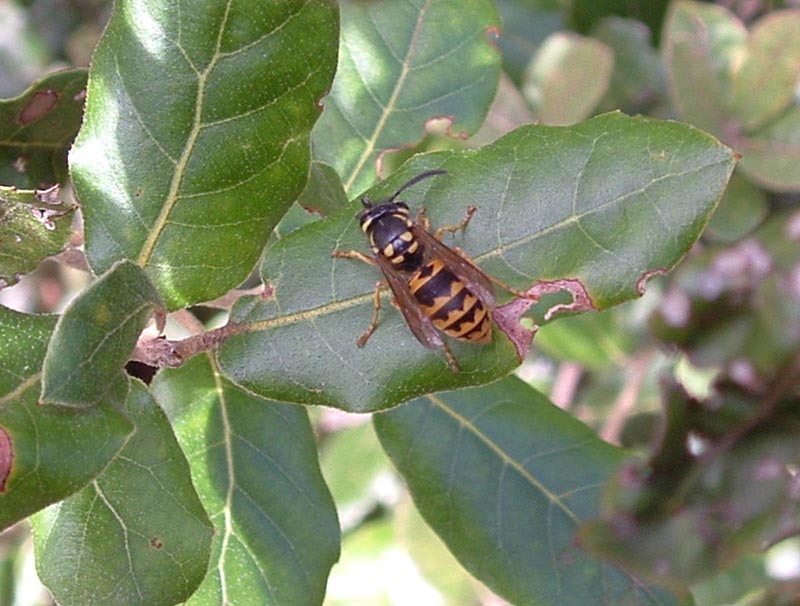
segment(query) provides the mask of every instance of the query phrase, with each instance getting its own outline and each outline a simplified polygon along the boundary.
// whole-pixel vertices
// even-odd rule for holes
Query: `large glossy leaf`
[[[325,109],[313,133],[315,156],[336,169],[350,196],[360,193],[375,183],[381,156],[386,151],[416,143],[423,137],[427,120],[444,117],[451,121],[452,134],[475,132],[482,122],[494,97],[500,73],[500,55],[492,40],[500,24],[494,3],[487,0],[414,0],[405,2],[346,0],[341,2],[342,22],[339,63],[332,89],[325,101]]]
[[[151,314],[161,306],[158,294],[140,267],[129,261],[124,261],[117,264],[74,300],[59,319],[45,355],[42,382],[42,402],[81,407],[97,403],[120,374]]]
[[[143,384],[131,379],[124,408],[137,429],[128,443],[102,474],[82,491],[38,514],[34,520],[38,573],[60,604],[80,606],[167,606],[188,599],[206,574],[213,529],[192,485],[187,464],[166,417]]]
[[[209,575],[188,604],[196,606],[226,603],[272,605],[318,605],[322,603],[328,572],[339,555],[339,527],[334,506],[319,470],[314,439],[304,408],[269,401],[249,394],[219,376],[207,356],[198,356],[180,368],[160,372],[154,383],[154,392],[169,416],[182,447],[188,454],[193,481],[216,529]]]
[[[567,129],[534,125],[521,128],[477,151],[439,153],[415,157],[395,177],[370,192],[371,199],[385,198],[410,177],[428,168],[444,168],[449,174],[425,180],[403,195],[415,209],[424,205],[434,227],[458,223],[470,203],[479,208],[465,232],[446,241],[462,247],[483,269],[518,288],[565,286],[585,296],[582,305],[602,309],[639,295],[649,274],[670,269],[699,236],[734,166],[731,152],[709,136],[685,125],[608,114]],[[486,382],[503,376],[519,363],[513,347],[498,332],[491,346],[452,343],[462,373],[449,372],[442,356],[419,345],[394,309],[386,301],[378,329],[364,348],[356,348],[355,341],[368,324],[372,313],[372,288],[381,275],[378,269],[350,259],[330,259],[332,250],[367,249],[352,206],[341,213],[291,233],[268,250],[261,272],[275,290],[271,300],[252,297],[240,300],[233,312],[233,321],[246,323],[245,331],[226,340],[218,353],[223,370],[236,382],[261,395],[283,401],[330,405],[356,411],[378,410],[432,391]]]
[[[318,103],[330,84],[335,66],[337,37],[336,5],[327,0],[296,0],[266,4],[253,1],[192,3],[183,10],[164,0],[119,1],[92,61],[85,121],[70,157],[72,175],[85,217],[87,254],[92,267],[101,274],[119,259],[131,259],[143,266],[170,308],[217,297],[244,280],[253,267],[273,227],[302,190],[308,170],[310,130],[319,113]]]
[[[38,403],[42,363],[50,335],[56,323],[56,316],[27,315],[0,307],[0,530],[5,528],[50,504],[66,497],[80,489],[97,476],[124,444],[133,428],[125,416],[106,401],[95,407],[84,410],[54,406],[43,406]]]
[[[59,200],[57,187],[42,191],[18,190],[16,188],[0,187],[0,288],[15,283],[20,275],[35,269],[39,262],[49,256],[59,253],[67,244],[72,234],[71,227],[74,207],[63,203]]]
[[[26,91],[16,98],[0,101],[0,184],[15,185],[28,188],[47,186],[63,181],[66,176],[66,157],[68,148],[79,129],[83,110],[87,73],[85,69],[72,69],[53,73],[31,85]]]
[[[427,396],[375,417],[375,426],[382,444],[405,479],[421,513],[467,570],[513,604],[556,604],[567,606],[674,604],[672,597],[649,588],[633,577],[589,557],[575,544],[574,535],[580,523],[597,515],[601,486],[623,458],[622,452],[599,440],[593,432],[520,380],[511,378],[479,388]]]

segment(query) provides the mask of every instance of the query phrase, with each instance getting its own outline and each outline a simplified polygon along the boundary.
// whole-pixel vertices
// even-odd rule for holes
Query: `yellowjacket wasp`
[[[374,203],[365,196],[361,200],[365,209],[357,215],[362,229],[368,237],[373,255],[369,256],[354,250],[332,252],[335,257],[359,259],[380,268],[411,331],[422,344],[432,349],[442,349],[452,371],[458,372],[457,362],[440,333],[462,341],[485,344],[492,339],[492,313],[496,307],[492,281],[518,296],[527,297],[484,273],[467,258],[441,242],[441,233],[464,229],[477,208],[470,206],[464,219],[457,225],[437,229],[432,235],[429,231],[429,222],[421,209],[415,222],[410,217],[408,204],[396,200],[402,192],[428,177],[445,174],[446,170],[429,170],[419,174],[404,184],[386,201]],[[357,341],[358,347],[363,347],[377,327],[381,307],[380,294],[385,282],[377,282],[374,292],[374,312],[370,325]]]

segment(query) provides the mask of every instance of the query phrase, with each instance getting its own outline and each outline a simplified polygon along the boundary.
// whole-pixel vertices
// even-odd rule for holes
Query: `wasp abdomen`
[[[409,280],[409,290],[435,326],[453,338],[486,344],[491,339],[491,322],[485,306],[452,271],[450,271],[440,259],[434,258],[415,273]]]

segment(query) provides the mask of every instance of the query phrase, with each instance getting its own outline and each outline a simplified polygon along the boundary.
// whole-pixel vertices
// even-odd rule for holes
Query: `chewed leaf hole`
[[[506,304],[497,308],[494,313],[494,319],[498,327],[514,344],[521,359],[526,355],[538,327],[534,319],[522,317],[533,307],[537,308],[534,315],[548,321],[555,315],[562,312],[575,312],[597,310],[580,280],[570,279],[549,281],[539,281],[526,291],[528,298],[518,297]],[[565,296],[572,300],[560,302]],[[548,299],[557,301],[552,304]],[[558,295],[557,299],[549,295]]]

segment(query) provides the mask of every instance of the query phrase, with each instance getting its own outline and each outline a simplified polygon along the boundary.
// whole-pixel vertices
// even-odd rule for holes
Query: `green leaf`
[[[670,0],[574,0],[568,4],[570,20],[574,28],[583,33],[587,33],[602,19],[613,16],[632,18],[644,22],[657,41],[662,31],[662,25]]]
[[[318,103],[332,80],[336,57],[337,19],[335,5],[327,0],[296,0],[267,4],[250,1],[235,3],[206,2],[182,13],[163,0],[119,1],[93,58],[85,122],[70,156],[72,175],[85,217],[87,256],[95,272],[106,272],[119,259],[131,259],[143,266],[170,309],[218,297],[243,281],[252,270],[273,227],[303,189],[308,171],[310,130],[319,113]]]
[[[309,178],[306,187],[297,200],[286,212],[274,230],[274,237],[279,238],[284,237],[296,229],[309,224],[346,206],[348,202],[338,175],[332,167],[320,162],[312,162]]]
[[[11,184],[27,188],[47,186],[64,181],[67,175],[66,166],[67,151],[80,127],[83,110],[87,73],[85,69],[72,69],[51,73],[33,84],[18,97],[0,101],[0,183]]]
[[[669,270],[696,241],[723,190],[734,163],[731,152],[711,137],[686,125],[608,114],[569,128],[534,125],[523,127],[479,150],[435,153],[416,157],[392,178],[369,192],[371,200],[385,199],[408,179],[425,169],[444,168],[449,174],[423,181],[403,196],[414,209],[424,206],[434,227],[457,224],[471,203],[479,208],[466,230],[444,241],[462,248],[483,270],[519,289],[571,289],[585,295],[595,309],[604,309],[639,295],[652,272]],[[245,323],[244,332],[226,339],[218,352],[221,368],[230,378],[252,392],[282,401],[328,405],[358,412],[379,410],[432,391],[488,382],[504,376],[520,363],[514,347],[497,332],[491,345],[451,344],[462,372],[450,373],[442,356],[418,344],[397,311],[385,299],[378,329],[363,349],[354,343],[370,322],[374,284],[382,276],[377,269],[354,260],[330,258],[332,250],[368,249],[355,216],[355,203],[348,210],[291,233],[268,250],[261,273],[274,289],[273,299],[241,298],[232,312],[232,321]],[[508,298],[498,292],[500,303]]]
[[[0,288],[13,284],[17,281],[20,275],[35,269],[39,262],[46,257],[60,253],[68,242],[72,234],[72,217],[73,206],[62,204],[58,197],[58,188],[41,191],[20,190],[0,186]]]
[[[119,376],[150,316],[161,304],[157,293],[140,267],[128,261],[122,261],[115,265],[75,299],[60,317],[48,347],[44,361],[42,395],[42,402],[81,407],[89,406],[99,401],[108,389],[110,382]]]
[[[742,238],[758,227],[768,214],[769,208],[765,192],[742,177],[738,173],[734,173],[723,196],[721,201],[710,222],[704,236],[720,242],[733,242]]]
[[[503,70],[517,85],[521,85],[525,69],[539,46],[550,35],[565,28],[558,0],[499,0],[497,4],[502,21],[502,34],[499,41],[499,45],[502,52]]]
[[[620,109],[628,113],[643,111],[657,105],[666,94],[666,81],[663,64],[660,57],[651,44],[649,31],[638,21],[614,17],[610,17],[600,21],[591,32],[592,37],[607,45],[614,53],[614,65],[608,91],[599,107],[607,109]]]
[[[193,482],[216,528],[209,575],[188,604],[197,606],[227,603],[255,603],[265,605],[318,605],[322,603],[328,573],[339,554],[339,527],[334,506],[319,470],[315,443],[306,412],[303,408],[266,400],[247,393],[219,376],[207,356],[198,356],[177,369],[164,370],[155,379],[153,390],[169,416],[184,451],[188,453]]]
[[[541,327],[536,336],[536,349],[555,359],[575,362],[588,369],[601,372],[615,365],[624,365],[626,357],[636,350],[628,328],[624,327],[624,307],[615,309],[593,314],[583,314],[559,319]]]
[[[482,126],[469,140],[469,147],[480,147],[489,143],[506,134],[512,130],[521,126],[535,122],[534,116],[527,101],[515,83],[506,75],[502,73],[499,84],[496,97]],[[401,155],[397,153],[386,158],[392,158]],[[429,149],[426,151],[440,151],[440,149]]]
[[[125,409],[137,429],[126,446],[98,478],[79,493],[37,515],[33,520],[38,574],[60,604],[111,606],[168,606],[187,599],[195,590],[206,574],[213,529],[189,479],[188,466],[165,415],[141,383],[131,379]]]
[[[771,13],[757,22],[750,32],[744,56],[733,78],[733,108],[745,131],[751,132],[765,125],[782,114],[794,103],[800,68],[800,10],[785,10]]]
[[[769,591],[781,582],[771,575],[767,568],[765,558],[759,555],[741,557],[733,566],[727,567],[716,575],[704,582],[693,585],[691,590],[697,604],[704,606],[728,606],[732,604],[746,604],[756,596],[760,597],[769,592],[776,597],[780,595]],[[796,552],[797,546],[790,551]],[[773,602],[771,606],[778,606]]]
[[[325,109],[313,133],[315,157],[335,167],[349,196],[359,194],[376,182],[382,153],[416,143],[423,137],[426,121],[446,116],[452,123],[452,134],[471,134],[480,126],[494,97],[500,73],[500,56],[492,37],[500,25],[495,5],[490,0],[414,0],[410,2],[343,0],[341,4],[342,22],[339,63],[332,89],[325,101]]]
[[[685,120],[718,136],[725,136],[730,131],[732,73],[734,64],[745,46],[747,33],[742,24],[736,17],[722,6],[682,0],[674,3],[666,20],[663,50],[673,101]]]
[[[578,122],[588,117],[608,89],[614,62],[614,52],[605,44],[595,39],[561,32],[551,35],[541,46],[525,72],[523,93],[541,122],[554,125],[565,125]]]
[[[322,162],[314,161],[311,166],[309,179],[305,189],[298,200],[301,205],[308,210],[326,216],[342,209],[347,205],[348,200],[339,177],[334,168]]]
[[[771,190],[781,192],[790,192],[800,189],[800,105],[796,105],[774,122],[756,132],[739,137],[732,143],[742,155],[740,166],[750,179]]]
[[[574,534],[581,522],[597,515],[600,486],[623,459],[622,452],[601,441],[592,431],[515,377],[481,388],[428,396],[374,417],[378,437],[407,483],[418,509],[465,568],[504,598],[515,604],[606,605],[676,603],[669,597],[644,586],[639,580],[587,556],[575,543]]]
[[[346,529],[361,520],[354,518],[354,512],[365,515],[378,499],[374,489],[379,477],[387,473],[390,468],[389,462],[379,444],[371,423],[364,417],[364,422],[356,427],[344,428],[336,431],[325,437],[320,454],[321,470],[342,518],[342,525]],[[358,461],[358,473],[352,473],[355,461]]]
[[[125,416],[106,402],[99,406],[84,410],[39,405],[38,400],[42,363],[50,334],[56,322],[56,316],[27,315],[0,307],[0,531],[48,505],[64,498],[80,489],[93,479],[123,446],[133,428]]]

